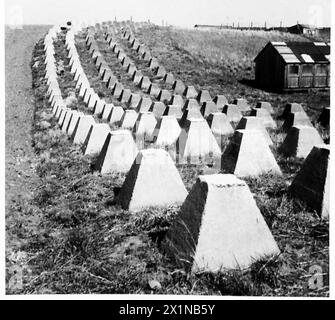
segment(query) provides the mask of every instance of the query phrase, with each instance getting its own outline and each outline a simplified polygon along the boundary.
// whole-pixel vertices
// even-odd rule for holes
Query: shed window
[[[316,73],[320,75],[326,75],[327,73],[327,65],[317,65],[316,68]]]
[[[307,74],[311,75],[312,73],[313,75],[313,65],[303,65],[302,68],[302,73],[306,75]]]
[[[289,74],[294,75],[298,75],[299,73],[299,66],[297,65],[290,65],[289,64],[288,69]]]

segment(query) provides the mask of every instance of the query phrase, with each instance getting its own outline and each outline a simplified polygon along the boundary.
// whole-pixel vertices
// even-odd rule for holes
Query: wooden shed
[[[259,53],[254,60],[255,64],[255,75],[256,83],[258,87],[275,91],[283,91],[298,90],[314,88],[330,88],[330,44],[323,42],[269,42]]]
[[[318,32],[318,28],[315,26],[304,24],[297,23],[297,24],[287,28],[288,32],[295,34],[301,34],[309,36],[316,36]]]

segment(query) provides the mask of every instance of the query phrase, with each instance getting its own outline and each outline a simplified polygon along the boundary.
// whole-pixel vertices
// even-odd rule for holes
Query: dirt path
[[[22,247],[24,241],[29,235],[34,225],[36,226],[38,220],[38,216],[33,214],[33,211],[29,205],[33,197],[33,192],[37,185],[38,179],[35,174],[34,165],[35,161],[31,133],[34,110],[34,100],[32,86],[32,78],[30,65],[31,61],[32,53],[35,43],[40,39],[49,28],[48,26],[28,26],[21,29],[12,29],[6,28],[5,35],[5,113],[6,121],[5,134],[6,152],[5,163],[6,167],[5,184],[6,200],[5,204],[6,212],[6,258],[7,274],[10,279],[12,268],[25,264],[26,256]]]

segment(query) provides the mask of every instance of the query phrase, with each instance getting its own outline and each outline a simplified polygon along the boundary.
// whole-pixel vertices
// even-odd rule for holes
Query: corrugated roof
[[[309,42],[271,42],[267,44],[272,45],[281,56],[286,63],[329,63],[330,47],[329,43],[325,43],[317,42],[319,43]],[[256,60],[259,55],[254,59]]]

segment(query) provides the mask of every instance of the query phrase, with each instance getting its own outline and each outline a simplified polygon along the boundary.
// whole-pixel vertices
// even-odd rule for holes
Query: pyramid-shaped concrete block
[[[273,143],[261,120],[262,119],[252,116],[245,116],[240,120],[236,127],[236,130],[257,130],[261,131],[268,144],[269,145],[273,145]]]
[[[238,108],[235,104],[229,104],[224,106],[222,112],[227,115],[228,118],[230,122],[236,123],[239,122],[242,117],[242,115]]]
[[[113,108],[114,108],[114,105],[111,103],[106,104],[108,103],[106,103],[103,108],[102,112],[101,117],[103,120],[108,120],[109,117],[111,113]]]
[[[68,111],[65,116],[64,121],[62,123],[61,129],[63,133],[67,133],[67,130],[69,126],[71,119],[74,113],[75,114],[79,112],[75,110],[68,110]]]
[[[120,96],[118,100],[122,103],[126,103],[128,102],[130,97],[132,94],[131,90],[129,89],[123,89]]]
[[[321,112],[319,119],[318,117],[318,122],[324,127],[325,127],[329,126],[330,122],[330,107],[325,107],[324,109],[323,107],[322,114]]]
[[[306,126],[313,127],[313,126],[309,118],[306,114],[305,112],[293,112],[295,113],[290,113],[287,115],[285,120],[282,126],[282,130],[285,132],[288,132],[292,126]]]
[[[133,128],[133,132],[138,138],[143,137],[145,141],[147,141],[152,140],[152,136],[157,123],[157,121],[153,113],[151,112],[140,112]]]
[[[138,150],[133,138],[131,132],[127,130],[118,130],[109,132],[102,148],[99,156],[97,160],[95,168],[103,174],[113,173],[114,172],[125,173],[129,171],[131,167],[138,152]]]
[[[174,117],[178,120],[180,120],[183,114],[181,107],[177,105],[168,105],[165,109],[165,110],[163,114],[164,116],[168,115],[169,116],[176,116]]]
[[[213,174],[211,175],[200,175],[191,190],[162,243],[162,249],[182,267],[188,271],[197,272],[222,272],[234,269],[244,269],[250,267],[256,260],[278,255],[280,251],[258,207],[247,184],[243,181],[230,174]]]
[[[62,124],[65,118],[67,112],[68,112],[72,109],[64,108],[60,111],[58,119],[58,121],[59,126],[62,126]]]
[[[158,121],[153,134],[153,142],[158,146],[169,146],[174,144],[178,138],[181,132],[181,129],[175,116],[162,116]]]
[[[158,77],[162,78],[166,75],[166,71],[164,67],[160,65],[156,68],[155,72],[155,76]]]
[[[203,102],[203,103],[200,110],[202,115],[206,118],[208,118],[206,117],[212,113],[215,113],[219,111],[216,104],[215,103],[211,101],[206,101],[208,102]]]
[[[226,114],[218,112],[214,112],[216,113],[212,113],[207,117],[207,121],[210,128],[214,135],[223,136],[230,135],[234,133],[234,130],[230,123],[229,119],[227,118]]]
[[[179,163],[186,163],[197,164],[201,162],[205,162],[219,158],[221,155],[221,150],[214,136],[207,123],[204,119],[196,119],[192,118],[189,120],[185,121],[184,130],[182,130],[180,134],[176,143],[177,158]]]
[[[137,70],[133,73],[132,78],[133,83],[136,83],[134,84],[139,85],[141,80],[143,76],[142,72],[139,70]]]
[[[281,116],[281,118],[286,119],[287,115],[291,113],[301,112],[305,112],[301,104],[297,103],[287,103],[285,107],[283,112]]]
[[[175,79],[172,73],[166,73],[163,79],[164,83],[169,85],[173,85],[175,80]]]
[[[209,102],[212,101],[212,97],[211,97],[209,92],[207,91],[209,90],[200,90],[197,96],[197,98],[196,98],[200,105],[201,105],[205,102]]]
[[[120,121],[121,123],[121,128],[123,129],[127,129],[132,130],[134,126],[138,116],[138,113],[134,110],[125,110],[125,111]]]
[[[176,105],[182,107],[184,106],[184,101],[181,95],[177,94],[173,94],[169,102],[169,105]]]
[[[93,109],[93,113],[96,115],[101,116],[104,109],[104,107],[106,104],[106,102],[104,100],[100,99],[98,100],[97,100]]]
[[[163,102],[157,101],[155,103],[154,101],[149,109],[150,112],[154,112],[153,113],[156,118],[161,118],[166,108],[165,104]]]
[[[171,95],[170,91],[165,89],[161,89],[157,97],[157,100],[163,102],[168,103],[171,99],[172,96]]]
[[[186,100],[183,106],[183,111],[192,109],[196,109],[200,111],[200,106],[197,101],[196,99],[191,98]]]
[[[248,104],[247,100],[243,98],[238,98],[233,101],[233,104],[237,105],[239,111],[241,112],[245,112],[250,110],[251,109],[249,105]]]
[[[221,167],[225,172],[232,173],[240,177],[244,177],[257,176],[266,173],[281,174],[281,171],[261,131],[257,130],[236,130],[225,151],[222,156]]]
[[[119,98],[121,94],[124,89],[123,85],[119,82],[117,82],[116,84],[115,82],[113,89],[111,90],[113,97],[118,98]]]
[[[149,51],[145,51],[142,56],[142,58],[144,61],[148,61],[149,62],[152,57]]]
[[[293,156],[294,157],[305,158],[310,152],[315,145],[323,144],[323,140],[318,132],[314,127],[308,126],[292,126],[289,130],[285,139],[280,149],[284,155],[289,157]]]
[[[133,64],[129,64],[126,70],[127,72],[127,74],[132,75],[137,69],[135,65]]]
[[[313,148],[304,161],[300,170],[294,179],[289,189],[290,193],[294,196],[304,201],[312,208],[323,218],[329,218],[329,214],[330,206],[329,208],[330,190],[330,168],[329,164],[330,156],[330,145],[319,145],[313,147]]]
[[[127,175],[118,197],[118,201],[124,209],[134,212],[143,210],[152,207],[166,207],[172,205],[182,204],[188,194],[177,169],[168,153],[164,150],[160,149],[147,149],[139,152],[130,170]]]
[[[71,119],[70,117],[69,123],[66,129],[67,134],[71,137],[78,121],[80,116],[84,115],[83,114],[82,112],[72,112]]]
[[[275,112],[271,104],[271,103],[264,101],[258,101],[256,105],[256,109],[263,109],[267,110],[270,114],[274,114]]]
[[[117,77],[113,75],[111,75],[108,79],[106,86],[109,89],[113,89],[114,86],[118,81]]]
[[[187,86],[184,90],[183,95],[184,95],[186,99],[190,99],[192,98],[196,99],[198,95],[198,93],[194,87],[195,86]]]
[[[141,97],[141,99],[136,109],[137,112],[145,112],[149,111],[150,108],[152,104],[152,101],[150,97]]]
[[[157,83],[151,83],[148,90],[148,94],[150,94],[150,95],[155,97],[156,98],[157,98],[159,93],[160,93],[160,88]]]
[[[87,107],[90,112],[93,112],[95,106],[98,100],[99,102],[100,98],[97,93],[93,93],[91,94],[90,95],[90,96],[88,100]]]
[[[146,90],[146,92],[149,88],[151,84],[151,82],[149,78],[150,77],[144,76],[142,76],[141,81],[140,79],[138,86],[139,84],[139,86],[142,90]]]
[[[153,57],[150,58],[152,59],[150,59],[148,64],[147,65],[151,70],[155,70],[159,65],[159,63],[157,59]]]
[[[125,112],[123,108],[120,106],[114,106],[111,111],[107,119],[107,120],[110,124],[114,124],[115,123],[120,122]]]
[[[132,109],[136,109],[139,105],[141,98],[142,98],[140,94],[134,93],[132,93],[127,103],[127,106]]]
[[[92,125],[91,125],[90,129],[83,145],[82,148],[84,155],[89,155],[98,154],[100,153],[108,134],[111,131],[109,125],[105,123],[96,123]]]
[[[175,80],[175,82],[173,84],[172,88],[175,94],[177,94],[182,95],[184,92],[186,87],[185,87],[184,83],[180,80]]]
[[[251,111],[250,115],[258,118],[261,120],[265,128],[275,129],[277,127],[276,123],[271,116],[271,115],[267,109],[256,108]]]
[[[76,144],[80,144],[84,143],[90,129],[93,124],[95,124],[95,121],[92,115],[83,115],[78,118],[76,125],[74,129],[71,137],[71,141]]]
[[[222,111],[225,105],[229,103],[228,102],[227,98],[223,95],[216,95],[213,100],[213,101],[217,106],[219,111]]]
[[[179,122],[180,126],[183,127],[186,125],[187,125],[187,121],[191,119],[204,119],[202,116],[200,111],[198,110],[200,109],[192,108],[191,109],[187,109],[184,111],[182,116]]]
[[[114,76],[111,70],[110,69],[106,69],[102,76],[102,81],[105,83],[107,83],[110,77]]]

